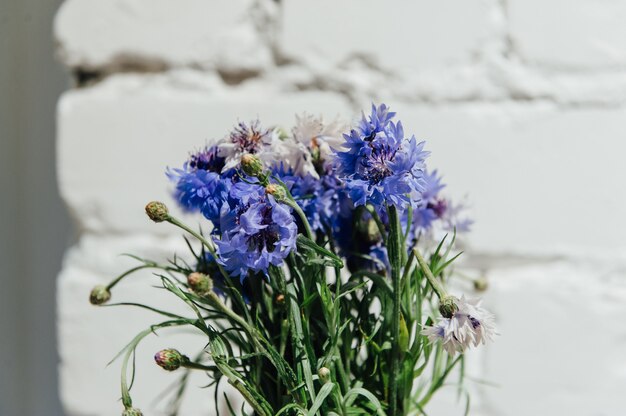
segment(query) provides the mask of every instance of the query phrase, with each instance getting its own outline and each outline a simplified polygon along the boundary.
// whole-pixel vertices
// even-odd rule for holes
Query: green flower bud
[[[318,375],[321,382],[324,384],[328,383],[330,380],[331,373],[329,369],[325,367],[321,367],[318,371]]]
[[[123,411],[122,416],[143,416],[143,414],[140,409],[134,408],[127,408]]]
[[[488,282],[486,278],[483,277],[476,279],[473,281],[474,289],[477,291],[484,291],[488,289]]]
[[[454,314],[458,311],[457,300],[454,296],[445,296],[440,299],[439,310],[442,316],[446,318],[450,318],[454,316]]]
[[[185,364],[189,361],[188,357],[183,355],[175,349],[165,349],[156,353],[154,357],[155,361],[159,366],[168,371],[172,371],[177,370],[180,366]]]
[[[166,221],[169,217],[169,213],[167,208],[165,204],[161,202],[156,201],[152,201],[146,205],[145,210],[149,218],[155,222],[161,222]]]
[[[205,274],[197,272],[193,272],[187,276],[187,282],[192,291],[199,295],[205,295],[209,293],[213,288],[213,283],[211,279]]]
[[[283,186],[282,185],[274,184],[268,184],[265,189],[267,194],[271,195],[279,202],[280,202],[285,200],[287,196],[286,192]]]
[[[255,177],[260,176],[263,172],[263,164],[259,158],[251,154],[245,154],[241,156],[241,168],[247,175]]]
[[[107,287],[103,285],[97,285],[91,291],[89,299],[91,304],[96,305],[100,305],[105,303],[109,301],[111,297],[111,294]]]

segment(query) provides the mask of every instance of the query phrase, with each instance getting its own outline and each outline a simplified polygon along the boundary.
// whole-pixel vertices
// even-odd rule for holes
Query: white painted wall
[[[469,274],[486,274],[491,285],[485,301],[497,314],[501,335],[495,344],[469,355],[469,376],[489,383],[469,382],[475,394],[472,415],[495,416],[566,414],[573,416],[622,415],[626,400],[621,392],[626,388],[626,327],[619,318],[626,313],[626,194],[623,190],[626,119],[626,3],[617,1],[512,0],[374,1],[313,2],[254,0],[223,2],[213,0],[66,0],[55,19],[59,53],[68,68],[92,71],[99,81],[64,93],[58,105],[59,187],[81,231],[81,240],[68,252],[58,286],[62,397],[69,415],[110,415],[120,411],[117,367],[104,365],[131,336],[155,318],[138,311],[93,308],[86,299],[92,285],[105,282],[130,264],[117,254],[132,251],[164,259],[176,247],[182,251],[177,231],[148,222],[142,208],[149,199],[169,199],[164,167],[179,165],[189,150],[224,135],[236,120],[259,116],[264,122],[291,125],[294,113],[303,111],[351,117],[374,100],[391,104],[410,131],[425,139],[432,153],[431,164],[445,173],[451,195],[469,195],[476,224],[471,234],[464,267]],[[175,344],[200,349],[203,340],[182,336],[181,342],[165,337],[151,339],[139,352],[135,402],[151,414],[158,414],[153,400],[173,378],[152,365],[152,352]],[[115,299],[150,299],[156,304],[163,301],[147,291],[149,274],[120,286]],[[463,414],[452,389],[434,403],[430,414]],[[204,392],[196,388],[183,414],[198,416],[207,405]]]

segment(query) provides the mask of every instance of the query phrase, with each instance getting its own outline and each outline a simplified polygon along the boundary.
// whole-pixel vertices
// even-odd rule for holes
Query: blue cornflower
[[[416,205],[420,201],[424,186],[423,172],[425,159],[429,153],[423,150],[424,142],[418,143],[415,137],[405,138],[401,122],[395,123],[391,120],[395,114],[383,104],[377,108],[373,104],[371,114],[367,120],[364,115],[357,128],[344,136],[346,151],[336,151],[336,165],[339,178],[345,180],[351,198],[356,206],[371,204],[381,212],[387,204],[403,209],[410,204]]]
[[[439,229],[446,232],[454,230],[457,232],[468,232],[473,221],[463,215],[464,208],[463,204],[455,204],[449,199],[441,195],[441,190],[447,186],[442,183],[442,178],[438,174],[437,169],[431,172],[425,171],[424,176],[425,185],[422,195],[422,199],[413,212],[413,220],[411,226],[410,238],[414,239],[426,232],[430,232],[434,229]],[[403,226],[406,226],[405,216]]]
[[[431,228],[433,222],[442,218],[446,213],[448,206],[447,200],[439,196],[440,191],[446,186],[442,182],[442,178],[438,176],[437,169],[430,173],[426,171],[424,174],[424,190],[422,193],[422,200],[413,213],[413,226],[417,229],[414,231],[427,230]]]
[[[225,204],[222,208],[220,221],[221,239],[215,241],[217,248],[218,260],[233,276],[239,276],[242,282],[250,271],[260,273],[266,273],[270,265],[279,266],[290,252],[295,249],[297,232],[297,227],[289,208],[276,202],[274,198],[265,194],[262,186],[240,182],[232,187],[230,198],[238,204],[232,207]]]
[[[278,168],[273,170],[274,175],[284,182],[293,197],[305,214],[312,229],[324,233],[334,228],[338,217],[347,217],[352,215],[353,205],[347,194],[346,185],[331,172],[324,173],[317,178],[308,173],[302,176],[294,175],[291,170]]]
[[[215,223],[219,218],[221,207],[227,199],[232,181],[232,172],[221,174],[224,164],[224,158],[219,156],[217,146],[211,146],[203,149],[191,155],[188,161],[184,164],[182,169],[167,169],[167,176],[176,183],[175,192],[175,198],[184,209],[191,212],[200,211],[208,219]]]

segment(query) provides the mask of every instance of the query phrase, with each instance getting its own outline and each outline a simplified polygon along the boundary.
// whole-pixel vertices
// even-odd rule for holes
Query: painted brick
[[[477,53],[492,30],[492,20],[488,3],[476,0],[466,1],[416,2],[405,0],[390,3],[356,0],[337,2],[326,0],[309,3],[287,0],[282,7],[282,26],[278,36],[279,50],[288,57],[299,60],[314,68],[325,68],[344,65],[361,60],[372,66],[405,74],[430,67],[439,67],[468,61]]]
[[[138,231],[157,233],[173,232],[172,227],[150,223],[143,211],[145,204],[152,200],[169,201],[173,212],[180,213],[172,201],[164,168],[182,166],[190,151],[225,136],[238,121],[259,118],[266,125],[293,125],[296,113],[305,111],[334,117],[340,114],[351,114],[345,99],[336,94],[323,92],[281,93],[270,88],[212,89],[210,80],[196,77],[171,78],[167,76],[122,75],[114,77],[92,88],[77,90],[65,94],[61,99],[58,112],[59,122],[58,141],[60,189],[83,229],[105,233],[130,233]],[[184,80],[191,82],[193,86],[183,88]],[[197,222],[197,216],[189,219]]]
[[[626,28],[624,24],[626,17],[626,3],[618,1],[579,0],[574,2],[566,0],[554,0],[547,2],[539,0],[507,0],[511,34],[516,50],[525,61],[554,69],[579,69],[626,68]]]
[[[60,46],[59,54],[67,66],[93,68],[105,66],[129,67],[138,66],[143,67],[180,66],[191,65],[212,68],[224,68],[234,71],[258,71],[272,63],[269,48],[255,29],[252,9],[255,2],[251,0],[222,2],[214,0],[182,0],[174,2],[163,0],[146,1],[140,0],[118,0],[108,1],[86,0],[67,0],[56,15],[55,34]]]
[[[495,253],[531,253],[542,256],[580,252],[615,250],[623,252],[625,247],[622,232],[626,227],[626,219],[623,215],[626,197],[619,189],[626,172],[622,156],[626,146],[620,136],[626,127],[626,113],[623,109],[585,108],[563,109],[550,104],[458,105],[436,107],[399,104],[395,107],[407,131],[414,132],[418,138],[427,140],[427,148],[432,151],[430,166],[440,169],[449,185],[448,191],[457,198],[467,192],[472,215],[476,222],[469,240],[473,250]]]

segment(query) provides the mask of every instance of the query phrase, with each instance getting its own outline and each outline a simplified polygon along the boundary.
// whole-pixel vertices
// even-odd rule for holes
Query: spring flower
[[[273,197],[266,194],[264,188],[260,186],[241,182],[233,186],[232,199],[238,201],[237,205],[231,208],[223,206],[220,220],[221,239],[216,241],[219,262],[234,276],[239,276],[242,283],[249,271],[255,272],[266,273],[270,265],[281,265],[285,257],[295,248],[297,232],[297,227],[288,207],[278,203]]]
[[[395,113],[389,112],[387,107],[383,104],[378,107],[372,106],[372,112],[367,120],[364,115],[358,126],[348,134],[344,135],[345,141],[343,145],[348,150],[336,152],[336,163],[338,176],[345,180],[355,205],[372,204],[381,212],[385,205],[393,205],[402,210],[410,204],[417,205],[421,199],[421,194],[424,190],[423,170],[425,166],[424,161],[429,153],[423,150],[424,142],[418,143],[415,137],[405,138],[401,122],[395,123],[391,121]]]
[[[263,161],[266,167],[276,169],[276,168],[287,169],[295,175],[301,176],[310,175],[316,176],[315,168],[312,162],[311,154],[305,146],[295,141],[293,137],[281,137],[275,132],[276,137],[271,140],[271,144],[266,148],[264,152],[259,154],[259,158]]]
[[[272,130],[262,128],[258,119],[247,124],[243,122],[239,123],[230,134],[228,138],[222,141],[218,145],[218,153],[225,161],[222,172],[225,172],[238,166],[242,155],[247,154],[261,154],[266,148],[270,146],[273,138],[272,134]]]
[[[454,203],[449,199],[441,195],[441,191],[446,185],[442,183],[442,178],[438,174],[437,169],[431,172],[427,171],[424,172],[424,190],[422,193],[422,199],[418,205],[414,207],[411,228],[409,238],[413,240],[409,245],[413,245],[421,235],[427,235],[429,240],[439,240],[441,235],[448,233],[454,230],[458,233],[469,231],[472,221],[463,215],[464,211],[464,205]],[[406,216],[403,220],[403,226],[406,226]]]
[[[295,140],[307,148],[312,158],[312,162],[315,168],[311,175],[315,177],[326,173],[330,170],[330,166],[329,162],[333,154],[332,149],[340,147],[342,140],[342,133],[346,128],[338,119],[326,125],[321,117],[316,117],[305,113],[300,116],[296,115],[296,125],[292,130],[292,134]]]
[[[450,330],[450,319],[446,318],[442,318],[434,325],[425,327],[421,332],[421,334],[427,337],[432,345],[437,342],[441,342],[444,349],[449,355],[453,356],[458,352],[463,352],[465,348],[464,344],[454,336],[454,335]]]
[[[456,311],[452,312],[450,317],[444,317],[439,320],[435,326],[425,327],[422,331],[422,335],[427,336],[431,343],[441,341],[445,350],[452,355],[456,352],[463,352],[471,346],[475,347],[488,341],[492,341],[497,332],[495,326],[495,318],[493,314],[482,307],[480,299],[466,300],[463,295],[461,299],[456,301]]]
[[[225,159],[219,156],[217,145],[203,149],[191,155],[188,161],[184,164],[182,169],[168,169],[167,176],[176,183],[174,194],[180,205],[187,211],[200,211],[208,219],[215,223],[218,219],[222,204],[226,201],[231,183],[232,171],[222,175],[221,173],[225,165]]]

